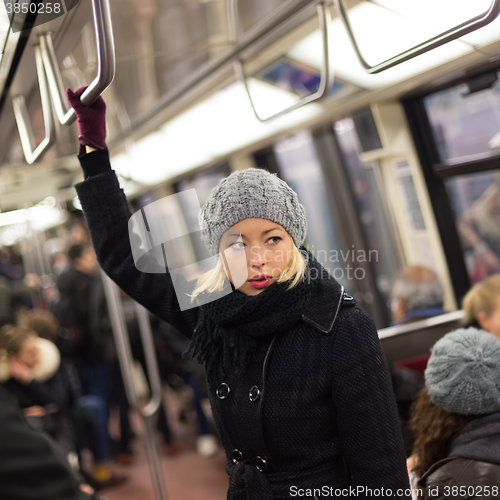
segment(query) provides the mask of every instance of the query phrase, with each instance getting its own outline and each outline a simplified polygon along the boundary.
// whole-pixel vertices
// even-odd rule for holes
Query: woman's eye
[[[231,248],[238,249],[242,249],[244,244],[241,242],[235,242],[230,245]],[[240,245],[242,246],[237,246]]]
[[[269,241],[274,240],[278,240],[274,243],[279,243],[277,242],[281,241],[282,238],[280,237],[273,237],[268,240]]]

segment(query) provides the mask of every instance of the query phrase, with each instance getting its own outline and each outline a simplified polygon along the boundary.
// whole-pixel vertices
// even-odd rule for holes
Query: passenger
[[[38,424],[40,429],[46,432],[59,442],[67,453],[76,450],[76,438],[69,417],[69,409],[66,404],[64,375],[60,369],[60,357],[56,347],[49,341],[38,338],[36,332],[24,326],[5,325],[0,331],[0,348],[3,354],[0,381],[20,408],[28,416],[38,418],[32,422]]]
[[[189,346],[189,340],[177,330],[167,323],[163,321],[159,321],[158,330],[160,334],[158,339],[158,343],[161,348],[159,355],[159,361],[160,371],[164,380],[168,380],[173,375],[177,376],[187,385],[191,388],[192,396],[192,405],[196,413],[198,426],[197,451],[200,455],[208,457],[215,455],[219,448],[219,441],[210,431],[208,420],[202,405],[202,392],[198,375],[198,366],[191,358],[182,356]],[[178,420],[186,421],[186,410],[182,409]]]
[[[481,328],[500,338],[500,274],[496,274],[473,286],[463,299],[462,307],[464,311],[464,321],[466,325]]]
[[[111,458],[111,441],[108,428],[108,412],[105,403],[99,396],[91,395],[82,395],[81,383],[77,372],[70,358],[61,359],[61,371],[65,394],[65,404],[70,410],[70,416],[76,433],[78,448],[84,448],[88,447],[92,450],[94,464],[89,481],[99,491],[122,484],[127,477],[113,473],[109,465]],[[23,323],[37,333],[39,337],[56,344],[59,331],[59,324],[50,311],[35,309],[27,313],[23,319]]]
[[[128,235],[129,210],[127,200],[110,165],[105,140],[105,105],[101,98],[88,108],[80,103],[81,88],[76,94],[68,90],[68,97],[77,114],[82,147],[103,149],[80,156],[86,180],[76,186],[101,265],[125,292],[191,339],[191,347],[200,362],[204,362],[213,414],[227,456],[226,469],[229,476],[229,500],[280,500],[303,494],[319,496],[326,491],[322,487],[351,489],[359,499],[378,495],[402,499],[409,484],[405,464],[405,455],[389,373],[373,321],[302,245],[307,231],[305,212],[294,191],[283,181],[263,170],[252,169],[236,172],[222,181],[212,192],[200,215],[206,226],[203,231],[204,241],[214,257],[224,250],[231,260],[242,252],[247,260],[244,285],[224,297],[197,307],[181,311],[170,275],[142,273],[135,268]],[[216,272],[209,272],[230,292],[228,281],[234,281],[226,262],[220,258]],[[246,279],[264,275],[272,277],[259,285]],[[234,229],[242,231],[244,243],[234,241]],[[205,274],[197,283],[212,286]]]
[[[15,323],[16,319],[16,310],[19,309],[18,305],[23,302],[29,305],[31,292],[37,291],[40,287],[40,281],[37,275],[33,273],[27,273],[22,280],[18,279],[15,280],[9,279],[8,274],[4,275],[0,274],[0,327],[6,324]]]
[[[92,247],[88,245],[76,244],[71,246],[68,252],[70,268],[60,275],[57,283],[61,296],[58,320],[65,326],[73,325],[68,329],[75,333],[73,343],[68,353],[77,369],[85,396],[96,396],[105,403],[107,421],[111,400],[113,369],[112,364],[116,358],[116,352],[106,305],[102,281],[97,271],[98,267],[95,253]],[[101,443],[103,448],[97,455],[103,458],[104,462],[99,461],[93,471],[93,478],[103,487],[114,486],[124,481],[124,477],[113,474],[107,462],[107,457],[111,448],[109,434],[103,435]]]
[[[425,491],[424,497],[434,499],[459,498],[476,499],[500,497],[500,340],[483,330],[469,328],[457,330],[446,335],[435,344],[425,374],[426,386],[420,394],[414,408],[411,425],[416,435],[414,450],[414,471],[420,479],[418,483]]]
[[[92,496],[92,489],[85,485],[81,485],[66,461],[59,455],[48,438],[28,426],[23,416],[3,387],[0,387],[0,499],[5,500],[94,500],[101,498],[96,495]]]
[[[436,315],[443,314],[443,289],[439,280],[433,271],[425,267],[415,265],[403,269],[396,278],[391,295],[391,305],[393,325],[406,324],[425,319]],[[407,456],[410,456],[414,440],[413,434],[409,428],[410,410],[412,404],[417,395],[424,385],[423,373],[429,356],[425,355],[390,365],[391,376],[399,414]]]
[[[70,247],[68,254],[70,262],[70,268],[60,275],[57,283],[61,297],[59,307],[55,307],[54,312],[61,325],[72,330],[74,338],[73,344],[66,354],[70,355],[78,371],[83,388],[84,394],[99,396],[109,408],[110,396],[110,364],[116,357],[115,347],[107,311],[102,282],[97,272],[98,268],[95,253],[91,246],[77,244]]]
[[[120,417],[120,440],[115,443],[116,449],[115,462],[125,464],[132,462],[132,450],[130,446],[130,437],[132,434],[128,413],[129,405],[125,389],[118,362],[116,362],[113,371],[114,375],[113,379],[112,402],[118,405]],[[149,385],[149,377],[143,350],[138,319],[136,315],[136,309],[134,301],[122,291],[120,289],[120,295],[122,299],[122,304],[133,357],[140,362],[145,375],[146,381]],[[163,444],[162,449],[165,454],[170,456],[178,454],[181,450],[180,445],[173,441],[163,400],[160,404],[156,422],[163,439]]]
[[[399,274],[394,283],[391,295],[391,307],[393,324],[405,324],[421,320],[438,315],[443,314],[443,297],[444,293],[442,285],[434,272],[426,267],[416,265],[408,267]]]

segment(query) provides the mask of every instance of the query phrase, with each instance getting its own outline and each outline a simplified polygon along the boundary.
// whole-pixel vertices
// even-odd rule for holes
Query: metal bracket
[[[97,76],[81,96],[81,102],[88,107],[100,96],[113,81],[116,67],[114,42],[110,11],[109,0],[92,0],[98,59],[98,72]],[[67,103],[63,82],[50,33],[46,33],[40,36],[40,45],[51,94],[59,121],[64,125],[73,123],[76,118],[75,112]]]
[[[334,0],[338,16],[340,17],[345,28],[353,48],[360,63],[369,74],[376,74],[386,70],[418,56],[447,43],[470,33],[489,24],[497,17],[500,12],[500,0],[493,0],[491,7],[485,12],[467,21],[397,55],[383,62],[373,66],[366,61],[361,53],[358,45],[348,17],[348,13],[343,0]]]
[[[36,45],[34,50],[42,107],[46,136],[38,146],[33,150],[34,138],[31,122],[30,123],[25,99],[23,95],[17,95],[12,98],[15,117],[19,132],[24,153],[26,160],[29,164],[33,163],[51,147],[56,142],[58,133],[58,126],[53,114],[51,99],[43,63],[40,46]]]
[[[328,1],[324,0],[319,2],[316,6],[320,24],[320,31],[322,36],[323,56],[323,60],[321,70],[321,77],[319,87],[315,93],[301,99],[297,102],[285,109],[267,118],[262,118],[258,113],[249,88],[248,79],[245,73],[242,61],[238,59],[234,64],[234,68],[237,78],[244,86],[247,93],[253,110],[255,115],[260,122],[265,123],[280,117],[305,105],[323,98],[327,95],[333,81],[333,72],[330,64],[329,47],[331,18],[329,10],[327,6]],[[236,34],[238,24],[237,9],[234,3],[237,0],[232,0],[230,12],[231,26],[230,33]]]

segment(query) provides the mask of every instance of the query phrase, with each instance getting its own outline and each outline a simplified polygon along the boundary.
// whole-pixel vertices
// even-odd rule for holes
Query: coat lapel
[[[322,333],[328,334],[332,329],[341,307],[344,296],[344,288],[334,279],[329,275],[317,280],[314,284],[314,288],[311,299],[302,316],[302,320]]]

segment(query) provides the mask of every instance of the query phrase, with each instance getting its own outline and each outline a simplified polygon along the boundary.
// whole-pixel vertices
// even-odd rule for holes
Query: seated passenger
[[[496,274],[473,286],[464,298],[462,306],[465,315],[464,320],[467,326],[472,326],[483,329],[500,338],[500,274]]]
[[[443,288],[435,273],[431,270],[422,266],[411,266],[404,269],[397,277],[394,284],[391,295],[391,308],[393,320],[393,324],[405,324],[421,320],[438,315],[443,314]]]
[[[40,430],[47,432],[59,442],[68,453],[76,448],[75,437],[69,418],[65,390],[65,380],[60,368],[60,355],[55,345],[44,339],[39,339],[36,332],[25,326],[6,325],[0,331],[0,347],[3,351],[0,380],[18,406],[27,416],[41,418],[31,422],[35,425],[41,425]]]
[[[122,483],[126,480],[126,476],[117,475],[112,472],[109,463],[111,459],[111,441],[108,428],[108,414],[106,405],[100,397],[93,395],[82,395],[81,385],[77,371],[69,357],[62,359],[59,370],[62,374],[65,404],[70,410],[70,415],[76,434],[78,448],[84,448],[88,447],[93,451],[94,465],[90,482],[99,491]],[[41,337],[56,345],[60,330],[58,321],[49,310],[33,309],[26,314],[23,322]]]
[[[92,489],[82,486],[78,487],[78,482],[68,464],[58,456],[50,441],[42,434],[30,428],[6,391],[0,386],[0,499],[5,500],[82,500],[99,499],[97,495],[90,497],[82,491],[92,494]]]
[[[416,436],[414,451],[414,471],[419,478],[418,484],[423,488],[420,496],[436,499],[455,498],[480,499],[486,494],[491,498],[498,498],[500,494],[500,340],[483,330],[468,328],[454,331],[446,335],[434,345],[425,374],[426,386],[421,392],[413,409],[411,424]]]

